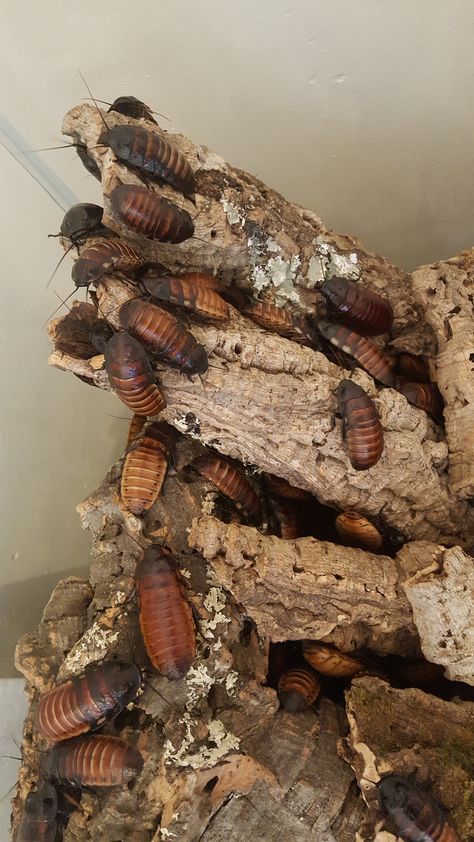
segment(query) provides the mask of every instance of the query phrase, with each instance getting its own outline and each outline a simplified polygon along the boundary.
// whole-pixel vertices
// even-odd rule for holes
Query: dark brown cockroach
[[[448,823],[446,811],[429,795],[418,788],[415,782],[402,775],[390,774],[383,777],[377,785],[377,793],[380,806],[383,813],[390,821],[398,836],[405,842],[461,842],[460,838],[452,826]]]
[[[343,420],[344,434],[352,467],[356,470],[366,470],[375,465],[382,455],[384,444],[383,429],[377,411],[373,402],[359,385],[349,380],[343,380],[339,385],[337,392],[339,407]]]
[[[110,196],[110,200],[114,213],[129,229],[147,238],[169,243],[180,243],[192,237],[194,233],[194,224],[190,214],[176,205],[144,187],[123,184],[115,187]]]
[[[268,331],[275,332],[282,336],[298,341],[310,341],[309,331],[305,324],[304,320],[300,318],[287,309],[273,304],[261,301],[253,301],[246,304],[242,309],[243,314],[247,316],[253,321]]]
[[[149,416],[157,415],[166,405],[165,399],[157,385],[155,376],[145,351],[138,341],[124,331],[119,331],[107,343],[104,349],[104,362],[111,386],[122,402],[138,415]]]
[[[402,377],[412,382],[426,383],[430,381],[430,374],[428,365],[423,357],[411,354],[407,352],[402,352],[396,357],[395,366],[396,373]]]
[[[260,500],[241,469],[232,461],[221,455],[215,454],[206,454],[192,461],[193,467],[221,493],[228,498],[252,520],[259,522],[262,516]]]
[[[334,324],[324,321],[318,321],[318,328],[321,334],[335,346],[354,358],[359,365],[363,368],[375,379],[387,386],[392,386],[394,382],[392,363],[374,343],[357,333],[341,325]]]
[[[297,539],[300,535],[298,514],[293,503],[287,500],[271,497],[270,502],[271,508],[276,518],[278,525],[279,537],[285,540]]]
[[[174,445],[175,439],[174,430],[168,425],[160,422],[156,422],[146,426],[142,432],[129,447],[124,462],[121,481],[121,497],[128,510],[136,516],[140,516],[151,508],[160,493]]]
[[[57,742],[78,736],[98,727],[106,720],[113,717],[130,703],[135,698],[141,684],[141,676],[137,667],[132,663],[116,661],[105,661],[87,668],[82,676],[75,677],[41,696],[36,713],[36,727],[39,734],[51,742]]]
[[[125,303],[120,309],[120,318],[122,326],[150,349],[153,353],[173,367],[179,368],[181,372],[191,375],[204,373],[208,368],[207,354],[204,348],[174,315],[149,302],[133,299]]]
[[[180,577],[174,557],[170,551],[158,545],[151,545],[145,551],[136,568],[136,584],[138,597],[140,626],[147,653],[154,668],[170,679],[178,679],[185,676],[196,657],[196,647],[195,632],[191,607],[186,596],[185,589]]]
[[[329,645],[317,642],[309,641],[303,642],[303,655],[307,662],[319,673],[336,678],[345,678],[352,677],[365,668],[364,664],[352,656],[341,652]]]
[[[135,747],[119,738],[97,734],[78,738],[54,747],[44,755],[44,769],[46,773],[61,782],[68,783],[74,786],[107,787],[125,785],[139,774],[143,766],[143,757]]]
[[[410,404],[423,410],[439,422],[443,419],[443,400],[440,392],[436,384],[431,383],[406,382],[397,384],[397,388],[405,397]]]
[[[287,499],[307,501],[311,499],[310,493],[302,489],[293,486],[286,480],[275,475],[265,474],[265,482],[270,492],[280,497],[283,497]]]
[[[180,279],[190,283],[201,288],[212,290],[216,292],[221,292],[224,288],[218,279],[214,276],[205,273],[197,272],[189,272],[179,275]]]
[[[141,255],[133,248],[127,244],[117,239],[101,241],[91,245],[83,251],[80,257],[75,261],[72,271],[72,278],[77,288],[99,283],[107,273],[116,271],[127,272],[135,271],[143,262]]]
[[[135,413],[131,419],[129,427],[127,443],[127,447],[137,438],[142,431],[145,425],[147,420],[146,416],[139,415]]]
[[[21,818],[15,838],[15,842],[55,842],[57,829],[57,820],[58,800],[56,790],[50,783],[43,782],[38,785],[37,790],[29,792],[25,800]]]
[[[88,237],[95,236],[116,236],[115,233],[102,224],[103,212],[103,208],[97,205],[89,203],[79,203],[72,206],[66,213],[63,218],[60,228],[60,235],[70,240],[74,246],[82,245]]]
[[[390,330],[393,322],[393,312],[390,303],[376,293],[359,284],[342,277],[334,277],[322,282],[321,291],[329,303],[332,312],[337,315],[337,319],[341,321],[348,327],[360,332],[363,336],[373,336],[382,334]]]
[[[231,317],[228,305],[217,292],[205,287],[193,283],[181,277],[169,276],[147,277],[141,281],[141,286],[152,298],[191,310],[211,321],[226,321]]]
[[[335,523],[338,535],[343,544],[351,547],[360,548],[374,553],[378,553],[382,550],[383,540],[382,536],[376,527],[366,518],[354,511],[348,511],[340,514],[336,517]]]
[[[281,675],[278,684],[278,694],[281,706],[285,710],[292,713],[300,712],[306,709],[314,703],[319,695],[320,691],[320,684],[316,675],[311,670],[304,666],[291,669]]]
[[[119,113],[134,119],[145,119],[153,123],[157,124],[153,116],[154,113],[150,107],[140,100],[133,96],[122,96],[115,99],[108,109],[109,113],[114,112]],[[101,100],[96,101],[101,102]]]
[[[193,195],[195,188],[195,178],[193,170],[184,155],[173,145],[167,140],[142,126],[126,125],[119,125],[109,129],[101,135],[100,142],[110,147],[118,159],[141,174],[152,180],[169,184],[186,195]]]

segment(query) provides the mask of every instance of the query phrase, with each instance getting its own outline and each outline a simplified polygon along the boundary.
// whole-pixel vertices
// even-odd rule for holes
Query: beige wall
[[[253,172],[291,198],[317,211],[332,227],[359,235],[364,242],[407,268],[452,254],[472,244],[474,148],[473,72],[474,10],[471,0],[286,0],[242,0],[238,3],[216,0],[59,1],[3,0],[0,39],[0,90],[3,115],[31,148],[60,142],[61,115],[86,94],[77,71],[82,70],[97,96],[107,99],[132,92],[172,118],[172,126],[215,148],[230,161]],[[106,413],[125,414],[116,400],[46,366],[48,343],[42,326],[57,302],[45,285],[59,254],[57,243],[45,235],[58,229],[62,212],[5,151],[0,148],[2,259],[2,389],[1,462],[2,566],[0,576],[0,618],[5,650],[3,669],[11,665],[11,638],[37,621],[51,577],[87,563],[88,541],[81,531],[73,506],[96,486],[123,446],[126,425]],[[82,169],[71,149],[42,155],[67,189],[84,201],[98,198],[98,186]],[[71,289],[67,265],[51,285],[64,294]]]

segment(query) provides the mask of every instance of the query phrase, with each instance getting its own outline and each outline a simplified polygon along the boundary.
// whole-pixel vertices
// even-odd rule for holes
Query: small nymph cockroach
[[[404,842],[461,842],[460,837],[447,820],[447,813],[430,795],[418,788],[415,782],[404,776],[395,774],[387,774],[377,783],[377,793],[380,806],[384,816],[390,820],[397,835]]]
[[[138,415],[149,416],[156,416],[166,405],[166,401],[156,382],[156,377],[149,360],[144,349],[138,341],[123,330],[113,335],[104,348],[104,362],[111,386],[122,402]]]
[[[303,653],[304,657],[313,668],[321,674],[337,678],[345,678],[352,677],[365,668],[363,663],[352,656],[341,652],[329,645],[314,641],[305,641],[303,644]]]
[[[395,364],[395,369],[397,374],[405,378],[409,381],[414,382],[427,383],[430,379],[430,375],[429,368],[424,358],[407,352],[402,352],[396,357]]]
[[[320,684],[317,677],[313,671],[304,666],[291,669],[281,675],[278,684],[278,694],[281,706],[285,710],[294,713],[305,710],[315,702],[320,692]]]
[[[260,326],[268,331],[275,332],[282,336],[299,341],[310,340],[308,328],[305,324],[304,319],[297,316],[290,310],[273,304],[261,301],[253,301],[246,304],[242,309],[243,314],[247,316]]]
[[[189,281],[182,277],[168,276],[148,276],[141,281],[141,286],[152,298],[188,309],[205,318],[212,321],[225,321],[229,319],[230,313],[228,305],[217,292]]]
[[[340,349],[355,359],[358,364],[363,368],[375,379],[387,386],[393,386],[394,378],[392,362],[374,343],[357,333],[344,326],[334,324],[324,321],[318,321],[318,328],[321,334],[336,347]]]
[[[265,483],[271,493],[287,499],[296,500],[308,501],[311,497],[310,493],[304,490],[291,485],[288,481],[275,475],[265,474]]]
[[[338,535],[342,543],[348,546],[363,549],[374,553],[378,553],[382,550],[383,539],[378,529],[366,518],[354,511],[347,511],[340,514],[336,517],[335,523]]]
[[[146,416],[139,415],[135,413],[132,418],[130,422],[127,441],[127,447],[136,439],[143,429],[145,425],[147,420]]]
[[[146,426],[142,432],[131,444],[125,457],[121,481],[121,493],[122,499],[127,509],[138,517],[150,509],[160,493],[175,442],[175,435],[172,427],[162,422],[155,422]]]
[[[196,657],[195,630],[191,607],[173,555],[169,550],[157,545],[151,545],[145,551],[136,568],[136,585],[138,597],[140,626],[147,653],[154,668],[170,679],[182,678],[188,671]]]
[[[97,734],[81,737],[56,746],[44,755],[44,772],[57,780],[75,786],[106,787],[125,785],[139,774],[143,766],[143,758],[139,751],[132,745],[117,737]]]
[[[334,277],[322,282],[321,291],[329,303],[332,311],[344,324],[366,336],[380,335],[390,330],[393,322],[393,312],[390,303],[376,293],[359,284],[342,277]]]
[[[410,404],[424,411],[433,417],[436,421],[441,422],[443,415],[443,400],[440,392],[436,384],[431,383],[407,382],[397,383],[397,388],[405,397]]]
[[[130,703],[136,696],[141,684],[141,676],[137,667],[132,663],[116,661],[105,661],[87,668],[82,676],[72,678],[40,697],[36,715],[36,727],[40,735],[50,741],[57,742],[78,736],[98,727],[106,720],[113,717]]]
[[[271,508],[274,514],[278,524],[279,537],[285,540],[297,539],[300,535],[298,513],[293,503],[286,499],[278,499],[271,496],[270,501]]]
[[[358,471],[370,469],[381,457],[384,445],[383,429],[374,403],[359,385],[349,380],[343,380],[339,385],[337,392],[339,407],[343,419],[344,437],[347,443],[349,457],[353,468]]]
[[[152,131],[148,130],[142,126],[128,125],[119,125],[109,129],[101,135],[100,142],[110,147],[119,160],[148,178],[155,181],[167,183],[186,195],[193,195],[195,187],[195,178],[193,170],[184,155],[169,141]]]
[[[174,315],[149,302],[133,299],[125,303],[120,309],[120,318],[122,326],[144,344],[152,353],[172,366],[189,375],[204,373],[208,368],[207,354],[204,348]]]
[[[147,238],[169,243],[180,243],[192,237],[194,233],[194,224],[190,214],[173,203],[144,187],[128,184],[123,184],[114,188],[110,196],[111,206],[116,216],[131,230]]]
[[[101,241],[91,245],[83,251],[79,258],[75,261],[72,271],[72,278],[77,288],[99,283],[108,272],[120,271],[125,273],[134,271],[143,264],[143,257],[133,248],[119,239]]]
[[[50,783],[41,782],[35,791],[30,791],[25,800],[15,842],[56,842],[57,822],[58,800],[55,788]]]
[[[233,461],[216,453],[209,453],[197,458],[193,462],[193,467],[221,493],[232,501],[236,507],[242,510],[246,516],[255,521],[260,521],[262,516],[260,500],[241,468],[236,465]]]
[[[144,119],[156,124],[153,114],[154,113],[150,107],[140,100],[133,96],[122,96],[115,99],[108,109],[109,113],[114,112],[122,114],[133,119]]]

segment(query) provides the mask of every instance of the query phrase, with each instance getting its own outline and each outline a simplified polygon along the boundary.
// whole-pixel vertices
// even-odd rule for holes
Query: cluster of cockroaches
[[[209,366],[206,351],[172,311],[174,305],[213,322],[225,322],[230,316],[226,291],[213,276],[195,272],[172,276],[158,264],[145,264],[139,252],[103,225],[101,207],[80,203],[65,214],[60,233],[74,247],[83,247],[71,273],[76,288],[99,284],[110,273],[123,273],[137,282],[141,295],[119,307],[121,330],[115,331],[105,320],[98,320],[90,341],[104,356],[104,365],[114,392],[134,414],[120,483],[123,505],[137,517],[150,510],[160,493],[175,444],[176,432],[162,421],[148,422],[167,405],[150,359],[163,361],[188,375],[203,375]],[[107,787],[129,783],[142,770],[143,758],[137,748],[118,737],[91,733],[128,706],[137,695],[145,679],[136,664],[105,660],[39,698],[35,723],[40,737],[54,746],[45,752],[42,767],[44,779],[27,797],[17,837],[18,842],[55,840],[57,797],[51,781],[83,787]],[[398,358],[398,374],[384,353],[366,337],[389,332],[394,317],[389,303],[374,292],[341,277],[324,281],[321,290],[334,322],[319,321],[316,325],[319,335],[350,356],[380,383],[398,388],[410,402],[439,418],[440,400],[422,359],[405,354]],[[135,571],[141,633],[150,662],[157,671],[172,680],[185,677],[196,656],[196,637],[191,607],[172,552],[154,543],[144,551]],[[210,449],[191,466],[249,522],[259,527],[269,506],[273,531],[286,540],[301,535],[297,507],[311,496],[277,477],[265,477],[265,501],[240,466]],[[111,128],[106,124],[99,143],[111,148],[118,160],[148,180],[166,184],[190,198],[195,190],[195,175],[188,161],[171,143],[144,125],[120,125]],[[135,234],[168,243],[179,243],[193,236],[194,223],[188,212],[143,186],[119,184],[108,197],[115,215]],[[381,808],[393,818],[402,839],[453,842],[457,839],[438,806],[401,777],[387,775],[378,785]],[[314,704],[320,692],[320,675],[349,677],[366,669],[362,661],[321,644],[307,642],[303,653],[307,663],[282,672],[277,685],[282,708],[295,712]],[[367,470],[377,462],[383,452],[383,430],[374,404],[362,388],[350,380],[342,380],[337,393],[351,462],[356,470]],[[310,345],[312,332],[304,318],[262,300],[241,305],[242,312],[265,329]],[[339,514],[334,524],[341,543],[380,553],[385,541],[377,527],[359,514],[351,511]],[[120,97],[109,108],[132,119],[155,123],[150,108],[133,97]],[[99,169],[84,144],[74,144],[81,159],[89,171],[100,179]]]

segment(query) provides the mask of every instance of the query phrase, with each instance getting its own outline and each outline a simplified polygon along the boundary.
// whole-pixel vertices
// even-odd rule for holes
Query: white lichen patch
[[[177,835],[170,831],[166,828],[160,828],[160,835],[162,839],[178,838],[177,837]]]
[[[198,154],[199,165],[199,169],[207,171],[216,170],[221,171],[228,169],[224,159],[216,153],[206,149],[202,148],[201,149]]]
[[[351,279],[357,279],[360,275],[360,269],[357,255],[354,251],[347,256],[343,255],[336,251],[332,245],[325,240],[322,236],[319,236],[312,241],[316,247],[315,253],[310,257],[306,276],[298,275],[296,282],[299,285],[309,289],[313,289],[318,286],[326,279],[334,276],[345,277]]]
[[[210,674],[207,668],[204,664],[199,664],[195,667],[191,667],[186,677],[186,681],[188,689],[186,701],[186,708],[189,710],[193,708],[198,700],[207,695],[215,680]]]
[[[114,601],[115,605],[121,605],[126,601],[128,596],[125,592],[119,591],[117,591],[114,597]]]
[[[208,740],[206,745],[202,746],[196,751],[192,751],[194,740],[192,729],[193,723],[189,713],[185,713],[181,721],[185,728],[185,735],[179,748],[175,749],[170,740],[166,741],[163,750],[163,756],[165,763],[196,769],[215,766],[226,754],[239,748],[240,742],[238,737],[230,732],[227,732],[222,722],[216,719],[212,720],[208,723]]]
[[[238,208],[230,202],[223,197],[220,200],[222,205],[228,221],[230,225],[238,225],[241,227],[243,227],[245,223],[245,218]]]
[[[103,626],[97,620],[85,633],[78,642],[68,654],[65,659],[60,672],[65,675],[77,674],[83,671],[86,666],[102,659],[116,642],[118,638],[118,632]]]
[[[177,430],[199,441],[200,441],[200,419],[193,414],[195,413],[190,413],[178,412],[172,422]]]
[[[180,568],[180,572],[183,577],[187,579],[190,579],[191,577],[191,573],[188,569],[184,568]]]
[[[235,689],[237,685],[239,678],[239,674],[234,670],[230,669],[226,676],[224,684],[225,684],[225,688],[228,694],[232,696]]]
[[[204,605],[207,611],[213,615],[210,618],[202,621],[200,627],[201,632],[206,639],[213,639],[215,630],[219,624],[227,624],[231,621],[223,612],[226,605],[225,595],[222,589],[217,587],[211,587],[204,600]]]

